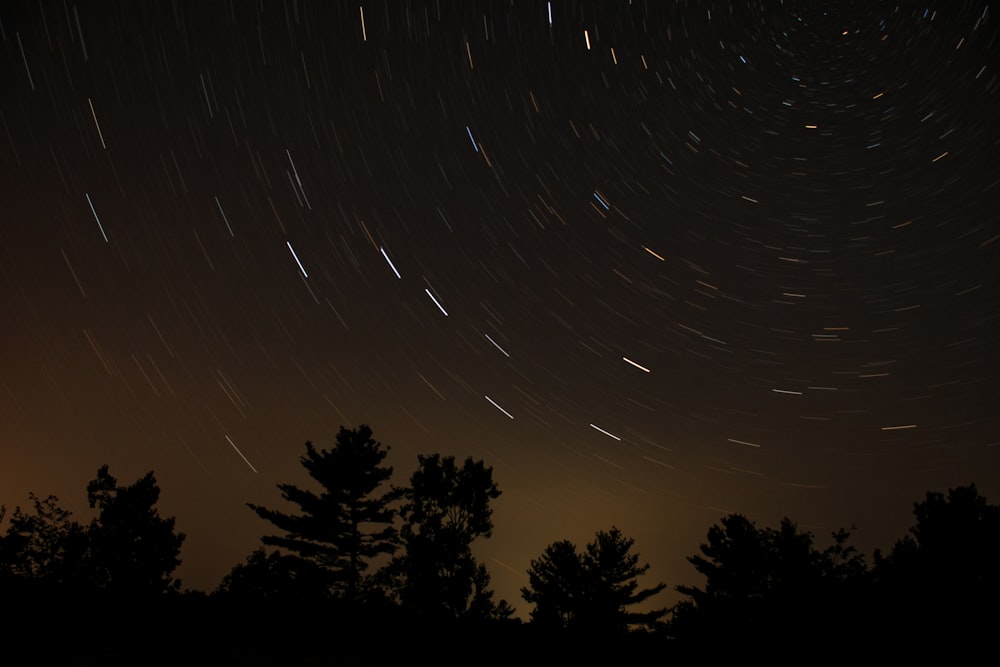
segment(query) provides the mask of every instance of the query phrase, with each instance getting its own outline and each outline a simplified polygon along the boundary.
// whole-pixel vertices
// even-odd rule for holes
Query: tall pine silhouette
[[[397,534],[392,524],[396,513],[392,504],[399,492],[388,490],[380,493],[380,486],[392,476],[392,467],[381,465],[389,450],[372,438],[372,431],[366,424],[353,429],[340,428],[333,450],[317,450],[310,441],[306,443],[306,454],[299,460],[322,490],[318,493],[289,484],[279,484],[283,499],[297,506],[298,514],[289,514],[252,504],[247,505],[259,515],[287,534],[262,537],[263,543],[289,551],[329,572],[331,593],[350,601],[357,600],[364,584],[364,575],[371,560],[382,554],[391,554],[395,551]]]

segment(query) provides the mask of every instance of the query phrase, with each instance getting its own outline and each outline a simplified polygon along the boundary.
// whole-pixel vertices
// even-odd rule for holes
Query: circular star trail
[[[859,545],[888,547],[909,526],[911,503],[925,492],[973,482],[992,500],[1000,490],[999,374],[1000,286],[1000,77],[996,21],[987,2],[527,3],[8,3],[2,10],[0,185],[0,425],[2,502],[23,505],[28,492],[53,493],[84,517],[83,488],[103,462],[123,481],[154,469],[163,491],[160,506],[187,535],[180,574],[187,586],[210,591],[267,530],[244,503],[276,504],[276,482],[306,483],[298,460],[307,439],[329,448],[340,425],[370,424],[402,484],[423,452],[483,458],[501,487],[492,539],[477,546],[499,594],[517,606],[529,561],[556,539],[582,542],[613,523],[633,538],[652,575],[672,585],[694,581],[685,559],[724,512],[740,512],[767,526],[787,515],[822,540],[833,530],[854,523]]]

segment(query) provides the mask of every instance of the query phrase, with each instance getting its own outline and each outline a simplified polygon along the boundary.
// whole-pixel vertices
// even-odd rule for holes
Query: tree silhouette
[[[847,621],[837,613],[843,608],[841,594],[866,574],[863,558],[847,542],[850,533],[842,529],[833,534],[834,544],[822,552],[815,549],[811,532],[802,532],[788,517],[782,520],[778,529],[758,528],[743,515],[731,514],[708,530],[707,541],[700,546],[700,553],[687,558],[705,578],[704,587],[678,585],[677,590],[691,598],[675,606],[671,625],[675,634],[697,637],[724,634],[759,639],[776,632],[795,631],[804,635],[830,634]],[[860,595],[860,586],[853,587]]]
[[[391,554],[395,552],[397,534],[393,524],[396,513],[391,504],[400,496],[396,490],[379,494],[379,487],[392,476],[392,468],[381,464],[389,451],[372,438],[372,431],[366,424],[354,429],[341,427],[333,450],[316,450],[310,441],[306,443],[306,455],[299,459],[310,475],[324,490],[318,494],[287,483],[278,485],[284,499],[298,506],[300,514],[291,515],[252,504],[248,504],[258,515],[286,532],[287,536],[264,536],[262,542],[294,553],[329,572],[331,591],[349,601],[356,600],[363,585],[363,577],[370,560],[382,554]]]
[[[180,563],[179,554],[185,536],[174,532],[175,518],[161,518],[155,506],[159,498],[160,491],[152,471],[131,485],[121,487],[104,464],[87,487],[89,506],[98,510],[98,516],[91,523],[87,532],[89,550],[86,563],[96,585],[114,596],[132,598],[179,590],[180,582],[172,577],[172,573]]]
[[[665,589],[665,584],[660,583],[650,588],[638,589],[638,578],[647,572],[649,564],[638,565],[639,555],[631,552],[635,540],[624,536],[618,528],[613,527],[608,531],[599,531],[581,554],[572,542],[564,540],[549,545],[538,560],[533,560],[528,572],[529,586],[521,589],[523,599],[536,606],[531,613],[532,622],[546,628],[565,628],[595,634],[621,634],[633,628],[652,629],[668,611],[664,609],[642,612],[629,611],[629,607],[644,602]]]
[[[651,588],[637,590],[637,578],[648,571],[649,564],[638,565],[639,554],[630,553],[635,539],[626,537],[615,526],[608,531],[599,531],[594,541],[588,544],[583,558],[584,568],[592,577],[594,588],[593,618],[589,622],[597,627],[610,629],[619,633],[635,625],[649,629],[667,613],[666,609],[643,612],[627,611],[628,607],[641,603],[665,589],[667,584],[659,583]]]
[[[539,558],[532,561],[528,571],[529,585],[521,589],[522,597],[528,602],[535,605],[530,614],[531,622],[548,629],[573,627],[582,606],[586,604],[589,586],[581,557],[575,545],[568,540],[560,540],[548,546]]]
[[[492,468],[468,457],[460,468],[453,458],[434,455],[418,457],[419,468],[411,475],[409,487],[402,489],[404,503],[400,511],[404,522],[401,533],[404,552],[387,567],[388,578],[404,607],[428,615],[456,618],[472,616],[481,617],[508,616],[512,610],[504,603],[494,604],[489,586],[490,578],[486,568],[477,562],[471,551],[471,543],[479,537],[490,538],[493,528],[491,502],[502,494],[492,479]]]
[[[950,489],[947,494],[928,492],[924,500],[914,503],[915,525],[910,528],[908,535],[897,541],[886,557],[876,550],[874,575],[881,608],[884,615],[895,620],[899,632],[908,634],[915,631],[961,637],[970,645],[991,634],[1000,619],[1000,571],[996,565],[1000,560],[1000,506],[988,504],[974,484]]]
[[[677,586],[678,591],[693,598],[695,604],[703,606],[724,601],[753,604],[783,590],[796,588],[801,583],[801,578],[810,574],[818,563],[818,556],[812,548],[812,536],[808,533],[799,533],[794,523],[785,518],[778,531],[769,528],[759,529],[746,517],[736,514],[722,518],[721,525],[713,525],[708,532],[708,542],[700,546],[701,554],[687,558],[706,579],[705,590],[690,586]]]
[[[324,572],[311,561],[275,552],[267,553],[262,547],[250,554],[244,562],[236,565],[223,579],[215,594],[224,598],[242,603],[256,604],[311,603],[318,602],[324,598],[323,584],[327,579]]]
[[[86,532],[80,524],[70,518],[72,514],[58,505],[58,499],[52,495],[40,500],[34,493],[29,493],[33,510],[31,514],[16,506],[5,536],[0,539],[0,566],[11,576],[52,587],[78,587],[84,579],[82,568],[87,549]]]
[[[887,559],[878,558],[881,566],[894,566],[899,573],[916,574],[922,579],[934,579],[924,583],[953,589],[959,581],[963,590],[995,588],[1000,578],[996,565],[1000,560],[1000,506],[990,505],[973,484],[948,490],[947,496],[937,492],[928,492],[924,501],[914,503],[915,525],[908,530],[910,534],[897,541]]]

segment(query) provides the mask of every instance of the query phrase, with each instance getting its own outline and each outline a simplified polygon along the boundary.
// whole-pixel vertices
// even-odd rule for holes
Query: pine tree
[[[625,537],[618,528],[612,527],[609,532],[599,531],[594,541],[588,544],[582,559],[584,570],[590,575],[592,590],[592,603],[589,616],[584,618],[584,624],[617,632],[623,632],[632,627],[650,628],[667,613],[666,609],[643,612],[628,611],[628,607],[642,603],[667,588],[663,582],[649,588],[639,589],[637,579],[648,571],[649,564],[638,565],[639,555],[631,552],[635,539]]]
[[[630,611],[629,607],[642,603],[665,589],[665,584],[660,583],[650,588],[639,589],[637,579],[648,571],[649,564],[638,565],[638,554],[631,553],[634,540],[623,535],[619,529],[612,527],[610,531],[599,531],[593,541],[580,554],[572,542],[564,540],[549,545],[539,559],[532,561],[528,574],[529,586],[521,589],[522,597],[536,606],[531,613],[532,622],[548,628],[563,628],[595,635],[620,634],[635,628],[651,629],[667,612],[666,608],[643,612]]]
[[[687,559],[704,578],[703,586],[677,586],[677,591],[688,597],[674,608],[671,620],[671,633],[695,642],[704,642],[721,635],[740,641],[775,639],[790,633],[817,642],[842,634],[857,637],[863,623],[856,623],[857,614],[843,612],[864,607],[866,568],[863,558],[848,542],[850,533],[842,529],[833,533],[833,544],[821,552],[815,547],[812,532],[802,530],[789,518],[782,519],[778,528],[758,527],[748,517],[731,513],[709,529],[706,542],[699,546],[700,552]]]
[[[356,601],[364,586],[364,575],[371,560],[380,555],[395,553],[397,535],[393,522],[397,512],[392,505],[399,495],[396,491],[379,492],[379,487],[392,476],[392,468],[381,464],[389,451],[372,438],[372,431],[366,424],[354,429],[341,427],[333,450],[317,450],[310,441],[306,443],[306,454],[299,460],[322,490],[319,494],[290,484],[279,484],[283,499],[299,507],[299,514],[287,514],[252,504],[247,505],[259,515],[287,534],[262,537],[265,544],[292,552],[329,572],[331,592],[349,601]]]
[[[540,557],[532,562],[528,571],[529,585],[521,589],[522,596],[528,602],[535,605],[530,614],[531,622],[549,629],[572,627],[577,621],[577,616],[588,593],[589,586],[583,564],[575,544],[567,540],[561,540],[548,546]]]

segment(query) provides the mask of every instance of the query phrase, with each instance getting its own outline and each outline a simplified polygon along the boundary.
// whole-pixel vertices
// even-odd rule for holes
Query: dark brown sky
[[[653,577],[673,585],[695,581],[688,556],[723,513],[740,512],[767,526],[787,515],[821,537],[853,522],[863,550],[888,546],[909,526],[911,503],[925,493],[975,481],[989,500],[1000,496],[1000,389],[996,345],[1000,331],[1000,114],[997,29],[987,3],[552,3],[488,3],[14,3],[1,7],[3,61],[0,66],[0,503],[25,505],[28,492],[53,493],[85,520],[85,486],[104,462],[122,482],[154,469],[162,489],[160,508],[187,534],[180,575],[188,587],[209,590],[271,530],[244,503],[281,506],[275,483],[307,481],[298,461],[306,439],[329,448],[340,425],[370,424],[403,482],[421,452],[485,458],[501,488],[494,539],[478,546],[499,594],[526,612],[517,593],[531,558],[561,537],[582,543],[613,523],[633,538]]]

